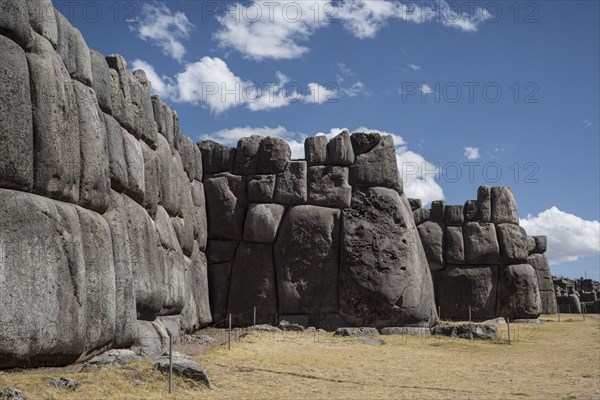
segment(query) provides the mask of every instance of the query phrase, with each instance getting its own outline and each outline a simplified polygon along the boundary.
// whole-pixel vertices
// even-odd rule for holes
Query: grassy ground
[[[227,399],[266,398],[311,399],[330,398],[350,399],[383,398],[458,398],[462,399],[551,398],[569,398],[600,399],[600,321],[589,316],[584,323],[580,315],[562,315],[560,324],[552,317],[542,317],[546,322],[535,326],[511,324],[511,336],[515,342],[506,345],[506,325],[502,325],[502,339],[496,342],[473,341],[445,338],[402,336],[383,336],[384,344],[377,346],[363,344],[360,340],[313,333],[274,335],[266,333],[252,334],[233,343],[231,352],[224,346],[217,346],[195,358],[204,365],[216,388],[209,390],[180,378],[175,378],[173,395],[168,396],[166,376],[152,370],[152,364],[146,362],[134,363],[117,369],[78,373],[79,367],[0,373],[0,389],[9,386],[17,387],[30,399]],[[46,380],[67,375],[83,384],[75,392],[65,392],[49,387]]]

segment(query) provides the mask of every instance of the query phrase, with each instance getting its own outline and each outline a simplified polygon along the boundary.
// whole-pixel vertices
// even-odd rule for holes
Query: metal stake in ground
[[[560,304],[559,306],[558,304],[557,309],[558,322],[560,322]]]
[[[510,327],[510,319],[508,318],[506,318],[507,325],[508,339],[508,344],[512,343],[511,342]]]
[[[171,334],[172,333],[168,333],[169,339],[169,394],[173,393],[172,392],[172,381],[173,371],[172,352],[172,344],[173,340]]]
[[[232,328],[232,315],[230,312],[229,317],[229,321],[228,338],[228,350],[231,350],[231,346]]]
[[[471,306],[469,306],[469,323],[473,322],[472,321],[471,314]]]
[[[582,305],[582,309],[583,321],[587,320],[586,319],[586,306],[584,302]]]
[[[253,327],[257,326],[256,325],[256,306],[254,306],[253,313]]]

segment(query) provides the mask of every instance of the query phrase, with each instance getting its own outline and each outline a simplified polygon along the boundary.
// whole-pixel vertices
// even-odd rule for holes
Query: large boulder
[[[483,222],[492,222],[492,213],[491,192],[491,188],[488,186],[479,186],[477,194],[477,205],[478,207],[480,220]]]
[[[535,243],[534,247],[532,251],[534,253],[542,254],[546,252],[547,248],[547,237],[545,236],[533,236],[534,242]]]
[[[274,200],[274,195],[276,179],[276,175],[250,175],[248,179],[247,187],[248,201],[252,203],[272,203]]]
[[[306,138],[304,143],[305,153],[305,157],[307,162],[309,166],[320,165],[326,165],[328,161],[327,143],[328,143],[327,137],[323,135],[318,136]]]
[[[201,151],[203,163],[203,168],[204,174],[214,174],[232,171],[235,159],[236,149],[231,148],[216,142],[208,140],[200,142],[198,145]]]
[[[104,56],[100,52],[90,49],[90,56],[91,68],[93,79],[93,88],[97,98],[98,103],[102,111],[108,114],[112,114],[111,89],[111,83],[110,70]]]
[[[524,229],[517,225],[505,223],[496,225],[496,228],[502,261],[507,264],[513,264],[527,261],[528,251],[527,234]]]
[[[234,326],[245,326],[253,324],[253,315],[252,310],[256,305],[256,316],[258,324],[274,324],[278,313],[277,298],[277,291],[273,261],[272,246],[259,244],[241,243],[237,250],[236,256],[232,265],[227,312],[236,316],[232,321]]]
[[[469,222],[478,221],[480,218],[479,206],[477,201],[475,200],[469,200],[465,202],[464,207],[464,220],[465,222]]]
[[[385,188],[372,188],[365,190],[357,190],[353,193],[352,208],[343,211],[342,248],[340,278],[340,314],[350,323],[356,326],[428,326],[437,323],[432,282],[425,254],[406,198],[399,195],[397,191]]]
[[[348,168],[333,166],[313,166],[309,168],[308,179],[308,200],[309,204],[326,207],[341,208],[349,208],[352,195],[352,188],[348,182]]]
[[[206,205],[204,187],[203,183],[196,181],[191,182],[192,197],[195,217],[194,222],[194,238],[198,243],[200,250],[203,251],[206,249],[208,236],[208,226]]]
[[[123,141],[125,153],[125,158],[127,166],[128,185],[125,192],[129,196],[141,205],[144,205],[145,185],[145,168],[143,154],[141,144],[136,138],[127,132],[123,132]]]
[[[279,296],[279,309],[281,314],[315,314],[334,313],[338,312],[339,251],[340,241],[340,222],[341,214],[339,210],[312,206],[297,206],[290,209],[283,220],[274,250],[274,255],[278,288],[277,292]]]
[[[466,320],[469,316],[469,305],[471,309],[471,318],[476,319],[490,319],[496,317],[496,294],[498,286],[498,266],[450,266],[436,274],[436,283],[437,303],[440,308],[441,318],[447,318],[459,320]]]
[[[284,171],[277,176],[274,194],[275,201],[279,203],[292,205],[299,204],[305,204],[307,200],[307,165],[305,161],[293,161],[288,163]]]
[[[514,265],[502,266],[499,269],[498,281],[497,304],[497,316],[513,319],[535,319],[542,313],[542,307],[538,285],[538,279],[535,271],[531,265],[525,264],[518,264]]]
[[[413,216],[415,223],[417,226],[425,222],[430,220],[430,209],[422,208],[420,208],[413,211]]]
[[[109,209],[102,215],[109,227],[112,241],[112,250],[115,278],[115,332],[113,345],[117,348],[126,348],[133,344],[136,332],[135,323],[137,317],[136,312],[136,302],[134,288],[133,274],[137,261],[132,253],[127,222],[128,215],[125,209],[125,201],[124,196],[112,190],[110,196]]]
[[[541,312],[544,314],[552,314],[556,313],[557,309],[556,296],[551,273],[547,258],[544,254],[532,254],[527,259],[527,263],[533,267],[536,273],[542,308]]]
[[[519,217],[515,198],[510,187],[494,187],[491,189],[492,221],[497,224],[508,223],[515,224],[519,224]]]
[[[396,190],[399,194],[403,194],[402,183],[398,169],[394,143],[391,136],[383,136],[377,145],[368,152],[357,156],[354,163],[350,168],[350,183],[353,186],[366,187],[384,187]]]
[[[159,204],[163,206],[170,215],[178,215],[180,211],[180,207],[178,203],[178,196],[177,189],[178,183],[176,178],[176,172],[174,168],[174,159],[170,148],[166,138],[160,135],[157,139],[157,143],[156,154],[158,158],[159,168],[159,177],[158,181],[159,193]]]
[[[206,257],[200,250],[197,241],[194,246],[193,254],[190,258],[186,258],[185,278],[186,286],[184,307],[181,312],[183,319],[183,326],[186,331],[190,332],[209,325],[213,321],[211,313],[209,298],[209,290],[208,269]]]
[[[152,96],[151,99],[153,110],[154,118],[157,128],[158,132],[166,139],[168,144],[172,151],[176,150],[175,149],[174,144],[174,124],[172,111],[170,109],[158,96]]]
[[[151,84],[143,70],[137,70],[132,74],[128,71],[130,76],[132,95],[132,102],[135,112],[134,122],[135,128],[134,133],[142,140],[148,144],[151,148],[155,147],[158,134],[156,122],[154,120],[153,104],[151,98]],[[192,157],[191,161],[193,162],[193,144],[190,139],[190,149],[192,153]]]
[[[464,222],[464,210],[463,206],[457,205],[449,205],[445,207],[445,219],[444,221],[446,226],[462,226]]]
[[[34,145],[34,192],[41,195],[73,203],[77,203],[79,199],[79,186],[81,162],[80,147],[79,116],[74,86],[60,58],[46,39],[34,33],[35,42],[32,52],[27,54],[32,94]]]
[[[208,279],[210,307],[213,321],[216,324],[223,324],[226,319],[230,280],[232,263],[230,262],[210,264],[208,266]]]
[[[462,227],[450,226],[446,227],[445,242],[446,245],[445,250],[445,262],[448,264],[465,264],[465,253],[463,235]]]
[[[32,31],[29,22],[29,17],[27,5],[25,1],[0,0],[0,34],[11,39],[22,47],[23,49],[28,50],[33,46],[33,40]]]
[[[0,368],[71,364],[83,353],[85,341],[85,312],[86,300],[85,263],[80,248],[81,237],[71,237],[69,225],[79,230],[77,218],[72,218],[70,223],[62,218],[52,200],[30,194],[0,189],[0,213],[3,217],[0,232],[0,252],[2,263],[0,270],[0,343]]]
[[[61,14],[59,10],[55,9],[54,11],[57,27],[58,40],[57,41],[56,50],[60,56],[69,74],[75,73],[76,69],[76,62],[74,54],[75,50],[75,46],[71,44],[72,34],[73,27],[66,17]],[[110,80],[109,82],[109,90],[110,88]]]
[[[144,200],[143,205],[151,217],[154,218],[157,208],[159,202],[160,192],[159,186],[160,172],[159,159],[155,152],[144,142],[140,142],[143,156],[144,168],[144,182],[145,186],[144,195]]]
[[[176,153],[176,167],[178,183],[178,191],[179,203],[181,206],[181,213],[177,217],[173,217],[174,225],[177,235],[183,251],[186,256],[190,257],[193,251],[196,220],[196,208],[194,204],[192,193],[192,188],[187,176],[183,169],[178,153]]]
[[[249,242],[269,244],[274,243],[285,210],[284,206],[276,204],[251,204],[248,208],[246,216],[244,232],[244,241]]]
[[[431,271],[437,271],[443,269],[445,265],[444,256],[445,247],[444,234],[445,226],[441,223],[431,221],[427,221],[418,226],[417,229],[423,245],[429,266]]]
[[[0,144],[0,187],[29,191],[33,185],[33,128],[29,70],[25,52],[13,41],[0,35],[0,100]],[[0,1],[0,33],[2,33],[6,17],[11,16],[18,18],[22,12],[19,2]],[[9,3],[15,5],[9,7]]]
[[[329,158],[329,162],[333,165],[349,166],[353,164],[355,159],[352,142],[348,131],[345,130],[330,140],[327,146],[327,149]]]
[[[93,83],[93,77],[90,53],[88,46],[79,30],[71,26],[69,34],[69,49],[70,47],[69,56],[72,58],[75,69],[71,74],[72,78],[86,85],[91,87]]]
[[[54,48],[57,46],[58,36],[56,19],[53,5],[52,4],[52,0],[26,0],[29,17],[29,22],[32,29],[51,43]],[[12,1],[17,3],[20,1]]]
[[[130,132],[134,132],[135,122],[135,110],[133,106],[133,102],[131,90],[131,73],[127,68],[127,64],[124,58],[119,55],[110,55],[106,57],[107,63],[111,69],[110,71],[111,79],[111,102],[113,111],[113,115],[119,122],[122,126]]]
[[[111,183],[111,188],[117,191],[122,192],[128,188],[128,183],[127,162],[125,156],[125,149],[123,139],[124,135],[127,133],[111,115],[104,114],[104,119],[107,136],[107,145],[109,161],[109,171]]]
[[[291,151],[289,146],[285,140],[279,138],[269,137],[264,137],[261,142],[258,150],[257,173],[260,174],[279,174],[284,172],[291,157]]]
[[[110,188],[110,176],[106,128],[102,117],[103,115],[97,104],[95,95],[92,89],[77,81],[73,81],[79,113],[79,125],[81,160],[81,172],[79,196],[79,205],[92,210],[102,213],[108,208],[108,199]]]
[[[368,152],[374,147],[378,144],[381,139],[381,135],[378,133],[368,133],[356,132],[351,135],[351,141],[353,149],[355,156]]]
[[[242,240],[244,231],[244,223],[247,205],[246,198],[246,177],[233,175],[229,173],[223,173],[210,176],[205,179],[204,187],[208,213],[209,238],[221,240]]]
[[[253,175],[257,173],[258,167],[258,153],[261,142],[263,138],[261,136],[253,135],[252,136],[243,138],[238,141],[237,148],[233,170],[233,173],[239,175]]]
[[[115,334],[116,316],[116,285],[111,232],[106,221],[100,215],[77,207],[77,213],[79,217],[81,228],[81,240],[85,264],[86,290],[86,318],[85,325],[86,329],[84,353],[82,357],[87,358],[110,347]]]
[[[463,228],[465,246],[466,260],[468,264],[478,265],[483,264],[499,264],[499,246],[496,234],[496,230],[494,224],[490,223],[468,222]]]
[[[190,181],[197,179],[196,172],[194,148],[198,148],[187,135],[180,135],[178,139],[178,146],[184,169]],[[202,177],[199,178],[202,179]]]
[[[436,221],[443,222],[445,221],[445,213],[446,205],[444,200],[435,200],[437,201],[432,201],[431,206],[430,216],[432,221]]]

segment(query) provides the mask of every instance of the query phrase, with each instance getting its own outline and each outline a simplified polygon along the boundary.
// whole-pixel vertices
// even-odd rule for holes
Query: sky
[[[125,57],[131,70],[144,69],[152,82],[154,93],[160,95],[180,116],[182,130],[196,141],[211,139],[234,147],[240,137],[256,134],[282,137],[290,143],[294,157],[303,158],[303,138],[320,134],[334,135],[343,130],[380,132],[393,135],[407,196],[422,198],[425,204],[440,198],[453,205],[475,198],[478,185],[508,185],[514,190],[522,225],[528,233],[548,235],[548,255],[554,275],[600,279],[600,1],[526,1],[520,2],[351,0],[257,1],[72,1],[54,0],[55,6],[82,32],[89,46],[107,55],[117,53]]]

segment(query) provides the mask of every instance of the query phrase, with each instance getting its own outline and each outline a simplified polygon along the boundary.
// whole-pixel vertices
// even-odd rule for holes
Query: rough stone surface
[[[285,210],[284,206],[276,204],[251,204],[248,208],[246,216],[244,235],[244,241],[249,242],[269,244],[274,242]]]
[[[488,223],[469,222],[463,227],[463,231],[465,246],[465,251],[467,263],[475,265],[480,264],[499,264],[499,245],[497,239],[496,232],[494,224]]]
[[[292,205],[297,204],[305,204],[307,200],[307,165],[305,161],[294,161],[287,163],[285,171],[277,175],[274,195],[275,201],[279,203]]]
[[[277,303],[277,292],[271,245],[241,243],[237,250],[232,266],[227,309],[227,313],[236,315],[232,322],[234,326],[242,326],[252,324],[253,320],[252,308],[257,306],[257,323],[264,323],[273,324],[276,318],[278,310]]]
[[[159,159],[155,152],[144,142],[140,142],[143,157],[144,167],[144,184],[145,184],[143,205],[151,217],[155,217],[160,195],[159,183],[160,173]]]
[[[355,159],[352,142],[348,131],[343,131],[335,137],[330,140],[327,146],[329,161],[332,165],[349,166],[353,164]]]
[[[236,149],[230,148],[221,144],[208,140],[210,141],[203,141],[198,144],[202,154],[203,166],[204,174],[216,174],[218,173],[232,171],[235,159]]]
[[[9,39],[0,35],[0,144],[0,187],[29,191],[33,185],[33,128],[29,73],[25,52],[15,43]],[[4,32],[5,21],[9,16],[16,18],[23,18],[22,12],[23,2],[3,1],[0,4],[0,33]],[[12,23],[18,24],[18,21],[6,21]],[[17,24],[11,28],[18,28]],[[12,7],[8,5],[15,3]]]
[[[244,231],[244,224],[247,204],[246,201],[246,181],[245,177],[233,175],[229,173],[224,173],[207,177],[204,183],[204,187],[207,205],[209,230],[209,239],[226,240],[242,240]]]
[[[193,205],[195,210],[194,231],[194,238],[198,243],[200,250],[203,251],[206,249],[208,236],[208,228],[206,204],[204,189],[204,185],[198,181],[193,181],[191,184]]]
[[[479,186],[477,194],[477,203],[479,211],[479,215],[482,222],[492,222],[492,213],[491,192],[491,188],[488,186]]]
[[[464,221],[466,222],[471,222],[480,220],[480,216],[478,202],[474,200],[469,200],[465,202],[464,209]]]
[[[279,309],[281,314],[307,314],[330,313],[338,312],[338,299],[340,228],[340,211],[331,209],[312,206],[297,206],[290,209],[283,221],[274,249],[274,253],[279,299]]]
[[[168,349],[168,338],[166,330],[159,322],[153,322],[141,320],[135,321],[136,336],[136,340],[134,344],[131,348],[134,353],[140,356],[154,356],[162,354],[164,350]]]
[[[152,96],[151,99],[152,104],[155,123],[156,123],[158,132],[166,139],[169,146],[174,151],[174,127],[173,116],[171,111],[167,105],[157,96]]]
[[[95,95],[93,90],[79,82],[73,81],[79,113],[80,150],[81,154],[81,173],[79,193],[79,205],[92,210],[102,213],[107,209],[110,183],[109,161],[107,143],[107,135],[102,113],[97,104]]]
[[[54,9],[51,0],[26,0],[29,17],[29,22],[32,29],[51,43],[54,48],[57,46],[58,36],[56,20]]]
[[[528,254],[527,234],[523,228],[513,224],[504,223],[496,225],[496,229],[500,248],[502,261],[507,264],[513,264],[526,261]]]
[[[185,280],[186,284],[186,289],[184,303],[184,307],[181,313],[183,317],[183,326],[186,332],[190,332],[206,326],[213,322],[211,314],[209,295],[209,285],[208,268],[206,256],[200,251],[197,241],[194,245],[194,250],[191,258],[186,259]]]
[[[179,353],[174,354],[171,361],[168,356],[163,356],[156,361],[154,366],[155,370],[165,373],[169,372],[171,365],[174,374],[203,383],[207,388],[211,389],[212,387],[209,377],[203,367],[198,363],[189,357]]]
[[[417,226],[429,220],[430,220],[430,210],[425,208],[420,208],[418,209],[413,211],[413,216],[415,223]]]
[[[257,173],[260,174],[279,174],[285,171],[291,157],[291,151],[288,144],[282,139],[270,137],[266,137],[261,141],[258,152]]]
[[[305,152],[305,157],[307,162],[309,166],[320,165],[324,165],[328,163],[327,145],[328,141],[326,136],[322,135],[318,136],[312,137],[306,139],[304,144]]]
[[[128,185],[125,193],[141,205],[144,205],[145,185],[145,168],[141,142],[125,131],[123,134],[123,141],[127,166]]]
[[[519,219],[517,207],[512,190],[508,187],[493,187],[491,190],[492,218],[492,222],[499,224],[506,223],[519,224]]]
[[[469,316],[469,306],[471,306],[471,315],[473,319],[488,319],[496,317],[496,294],[498,287],[498,266],[450,266],[436,274],[436,281],[437,303],[440,308],[442,318],[449,318],[459,320],[467,320]]]
[[[93,88],[96,94],[98,103],[102,111],[108,114],[112,114],[111,87],[111,83],[110,70],[104,56],[96,50],[90,50],[90,56],[91,68],[93,79]]]
[[[380,330],[380,335],[410,335],[427,336],[431,336],[431,329],[426,327],[385,327]]]
[[[82,254],[76,252],[80,239],[71,237],[66,231],[70,225],[58,212],[53,201],[35,195],[0,189],[0,213],[3,217],[0,233],[0,252],[2,256],[2,267],[0,271],[0,292],[12,294],[2,298],[2,311],[0,315],[0,364],[3,368],[69,364],[76,361],[84,349],[85,337],[85,265]],[[79,224],[75,216],[73,225],[77,228]]]
[[[157,126],[154,120],[154,116],[153,107],[151,99],[151,84],[143,70],[136,70],[130,78],[132,85],[132,101],[135,112],[135,130],[140,138],[150,146],[154,149],[158,135]],[[193,161],[193,144],[190,139],[186,137],[190,143],[190,148],[192,152],[192,163]]]
[[[158,181],[159,185],[159,204],[163,206],[170,215],[178,215],[180,211],[178,200],[177,185],[176,172],[174,169],[174,160],[168,142],[162,135],[157,138],[157,146],[156,153],[159,164],[159,177]]]
[[[358,328],[350,327],[341,327],[336,330],[335,334],[336,336],[351,337],[379,336],[379,332],[377,329],[370,327],[356,327]]]
[[[429,267],[431,271],[437,271],[443,269],[445,264],[444,259],[445,244],[444,239],[444,226],[440,223],[431,221],[427,221],[417,227],[418,232],[420,236],[427,259]]]
[[[379,133],[367,133],[357,132],[352,134],[350,138],[352,143],[353,151],[355,156],[368,152],[380,142],[381,136]]]
[[[41,36],[34,34],[35,42],[32,52],[27,54],[29,66],[32,96],[34,140],[34,193],[77,204],[79,200],[79,186],[81,162],[80,147],[79,118],[74,87],[61,59],[54,51],[51,44]]]
[[[403,193],[402,184],[398,169],[394,143],[391,136],[383,136],[377,145],[368,152],[357,156],[354,163],[350,168],[350,183],[353,186],[366,187],[382,187],[394,189],[401,194]]]
[[[463,206],[457,205],[449,205],[445,207],[445,226],[462,226],[464,222],[464,210]]]
[[[417,210],[418,209],[422,208],[422,204],[423,206],[421,199],[408,198],[409,203],[413,212]]]
[[[123,192],[128,186],[127,164],[125,156],[125,150],[123,140],[123,136],[127,133],[111,115],[104,114],[104,119],[107,135],[107,145],[109,161],[109,169],[111,184],[111,188],[120,192]]]
[[[444,222],[445,218],[445,210],[446,206],[445,201],[442,200],[432,201],[430,215],[432,221],[435,221]]]
[[[474,340],[472,339],[497,340],[497,328],[495,325],[479,324],[464,324],[462,325],[439,325],[434,327],[432,331],[433,335],[445,336]]]
[[[78,29],[71,27],[70,32],[69,47],[70,45],[70,54],[74,59],[75,70],[71,74],[72,78],[88,86],[92,86],[93,82],[92,68],[90,55],[90,51],[81,33]]]
[[[390,326],[428,325],[437,323],[432,282],[425,254],[406,199],[395,191],[384,188],[371,188],[365,191],[357,190],[353,193],[352,208],[343,211],[343,238],[340,277],[340,314],[353,325],[381,327]]]
[[[233,261],[239,242],[237,241],[231,241],[209,240],[207,244],[207,251],[208,263],[211,264],[229,262]]]
[[[532,254],[527,259],[527,263],[533,267],[536,273],[542,308],[541,312],[544,314],[554,314],[557,310],[556,295],[554,289],[552,277],[547,258],[544,254]]]
[[[253,175],[248,177],[247,189],[248,201],[252,203],[270,203],[274,201],[274,195],[276,179],[276,175]]]
[[[21,391],[15,388],[11,387],[7,387],[0,390],[0,399],[7,400],[25,400],[27,399],[23,396]]]
[[[462,227],[448,226],[450,227],[446,227],[445,242],[446,245],[445,250],[446,251],[445,260],[447,264],[465,264],[465,253],[463,236]]]
[[[258,166],[258,153],[261,142],[263,138],[260,136],[255,135],[243,138],[238,141],[237,148],[233,170],[233,174],[244,175],[253,175],[257,174]]]
[[[29,21],[29,16],[26,2],[20,1],[2,0],[0,3],[0,34],[9,38],[18,44],[24,49],[29,50],[33,45],[33,38]]]
[[[535,242],[535,246],[533,250],[533,254],[534,253],[542,254],[546,252],[547,248],[547,237],[545,236],[533,236],[533,238]]]
[[[343,167],[333,166],[313,166],[309,168],[308,177],[308,203],[319,206],[337,208],[349,208],[352,195],[352,188],[348,182],[348,169]]]
[[[537,275],[533,267],[527,264],[519,264],[515,265],[503,266],[499,268],[497,302],[497,315],[512,319],[525,318],[536,318],[541,314],[542,308],[539,291]]]
[[[569,295],[565,295],[557,296],[556,298],[558,310],[562,313],[575,314],[581,314],[582,309],[581,308],[581,303],[579,297],[575,294],[571,294]]]
[[[229,292],[229,287],[231,275],[231,268],[232,264],[229,262],[224,263],[210,264],[208,266],[208,276],[210,303],[210,308],[214,324],[215,323],[223,323],[226,318]]]
[[[111,101],[113,109],[113,115],[119,122],[122,126],[130,132],[134,132],[135,124],[135,110],[133,106],[133,101],[131,91],[131,84],[130,79],[132,75],[128,70],[126,61],[122,56],[116,55],[110,55],[105,58],[110,68],[111,80]]]
[[[195,158],[194,151],[195,145],[190,138],[184,135],[180,135],[178,148],[182,159],[184,169],[188,176],[191,181],[198,178],[196,175]]]

